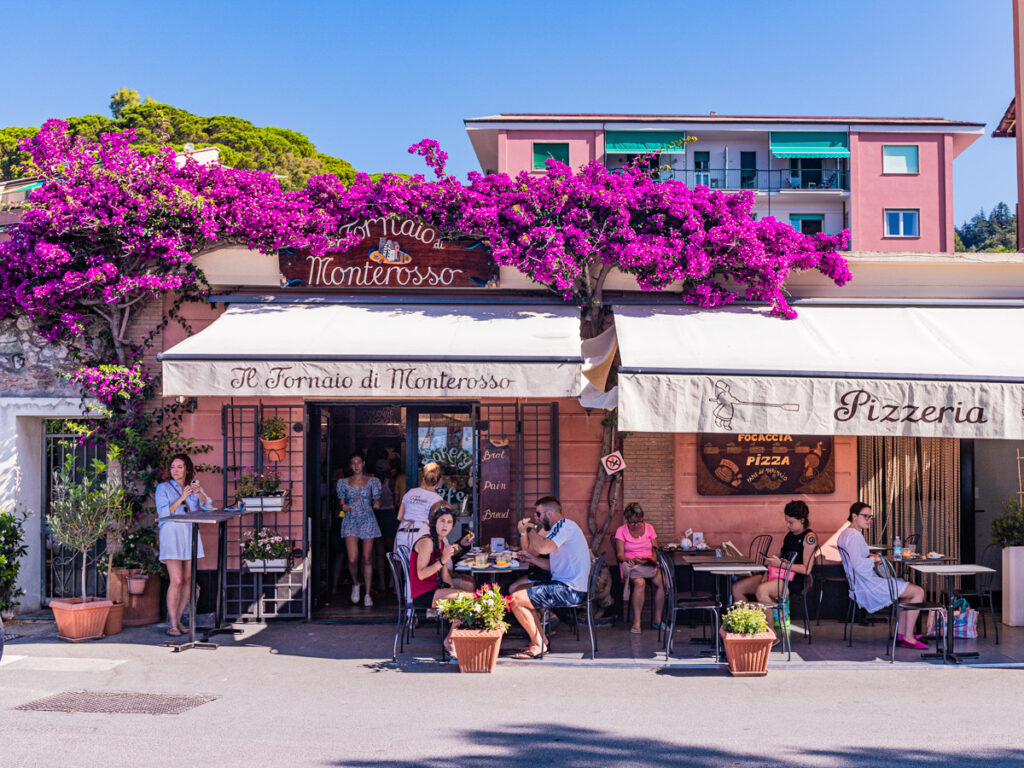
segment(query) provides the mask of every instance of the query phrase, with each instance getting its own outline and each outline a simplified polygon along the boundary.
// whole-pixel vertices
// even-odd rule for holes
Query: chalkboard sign
[[[835,473],[832,436],[822,436],[778,434],[716,434],[698,435],[697,486],[699,495],[743,495],[822,494],[835,492]]]
[[[497,285],[498,269],[485,242],[473,239],[443,240],[436,230],[408,219],[381,218],[356,223],[344,228],[343,235],[355,231],[361,238],[357,245],[330,250],[322,256],[315,256],[307,251],[288,249],[280,251],[279,264],[287,288],[321,288],[342,290],[363,289],[420,289],[480,288]]]
[[[496,537],[504,538],[508,542],[515,541],[515,523],[512,512],[511,477],[511,451],[507,441],[494,441],[481,439],[480,451],[479,528],[477,535],[477,542],[485,543]]]

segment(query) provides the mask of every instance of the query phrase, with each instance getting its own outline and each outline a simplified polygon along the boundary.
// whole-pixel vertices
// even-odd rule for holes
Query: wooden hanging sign
[[[832,436],[820,436],[780,434],[731,434],[705,433],[698,435],[697,488],[700,495],[737,495],[822,494],[835,492],[835,468]]]

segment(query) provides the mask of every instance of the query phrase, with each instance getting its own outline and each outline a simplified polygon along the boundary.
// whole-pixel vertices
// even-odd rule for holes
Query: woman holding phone
[[[159,558],[167,567],[170,582],[166,599],[168,618],[167,635],[179,636],[186,630],[181,625],[181,618],[188,601],[190,590],[190,565],[192,553],[190,525],[174,522],[166,519],[175,515],[193,512],[203,507],[212,506],[212,499],[202,488],[197,479],[193,462],[186,454],[177,454],[172,457],[169,467],[170,480],[158,484],[155,493],[155,500],[159,522]],[[204,555],[201,539],[198,544],[197,557],[201,559]],[[196,620],[190,616],[190,621]]]

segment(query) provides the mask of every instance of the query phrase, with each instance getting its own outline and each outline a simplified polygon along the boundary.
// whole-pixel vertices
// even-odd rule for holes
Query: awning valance
[[[656,152],[662,154],[685,154],[685,132],[656,131],[607,131],[605,137],[605,154],[631,154]]]
[[[161,354],[164,395],[359,397],[578,397],[582,365],[578,308],[570,306],[486,305],[402,305],[286,303],[233,304],[211,325]]]
[[[849,158],[848,135],[842,132],[770,132],[770,149],[773,156],[781,158]]]
[[[1024,439],[1024,357],[1014,354],[1006,340],[1024,338],[1024,308],[984,306],[800,306],[797,320],[783,320],[769,316],[766,310],[739,307],[711,309],[617,306],[614,310],[622,364],[619,376],[619,426],[623,431],[889,435],[1014,439]]]

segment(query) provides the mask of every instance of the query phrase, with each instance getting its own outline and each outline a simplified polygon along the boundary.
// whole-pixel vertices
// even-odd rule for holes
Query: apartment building
[[[464,124],[484,172],[544,174],[548,157],[577,167],[597,161],[612,169],[624,167],[639,154],[657,153],[659,178],[731,192],[744,190],[754,193],[756,215],[786,221],[804,233],[851,231],[851,249],[863,252],[952,252],[954,248],[952,161],[982,134],[985,124],[933,118],[823,117],[692,115],[504,114],[466,119]]]

